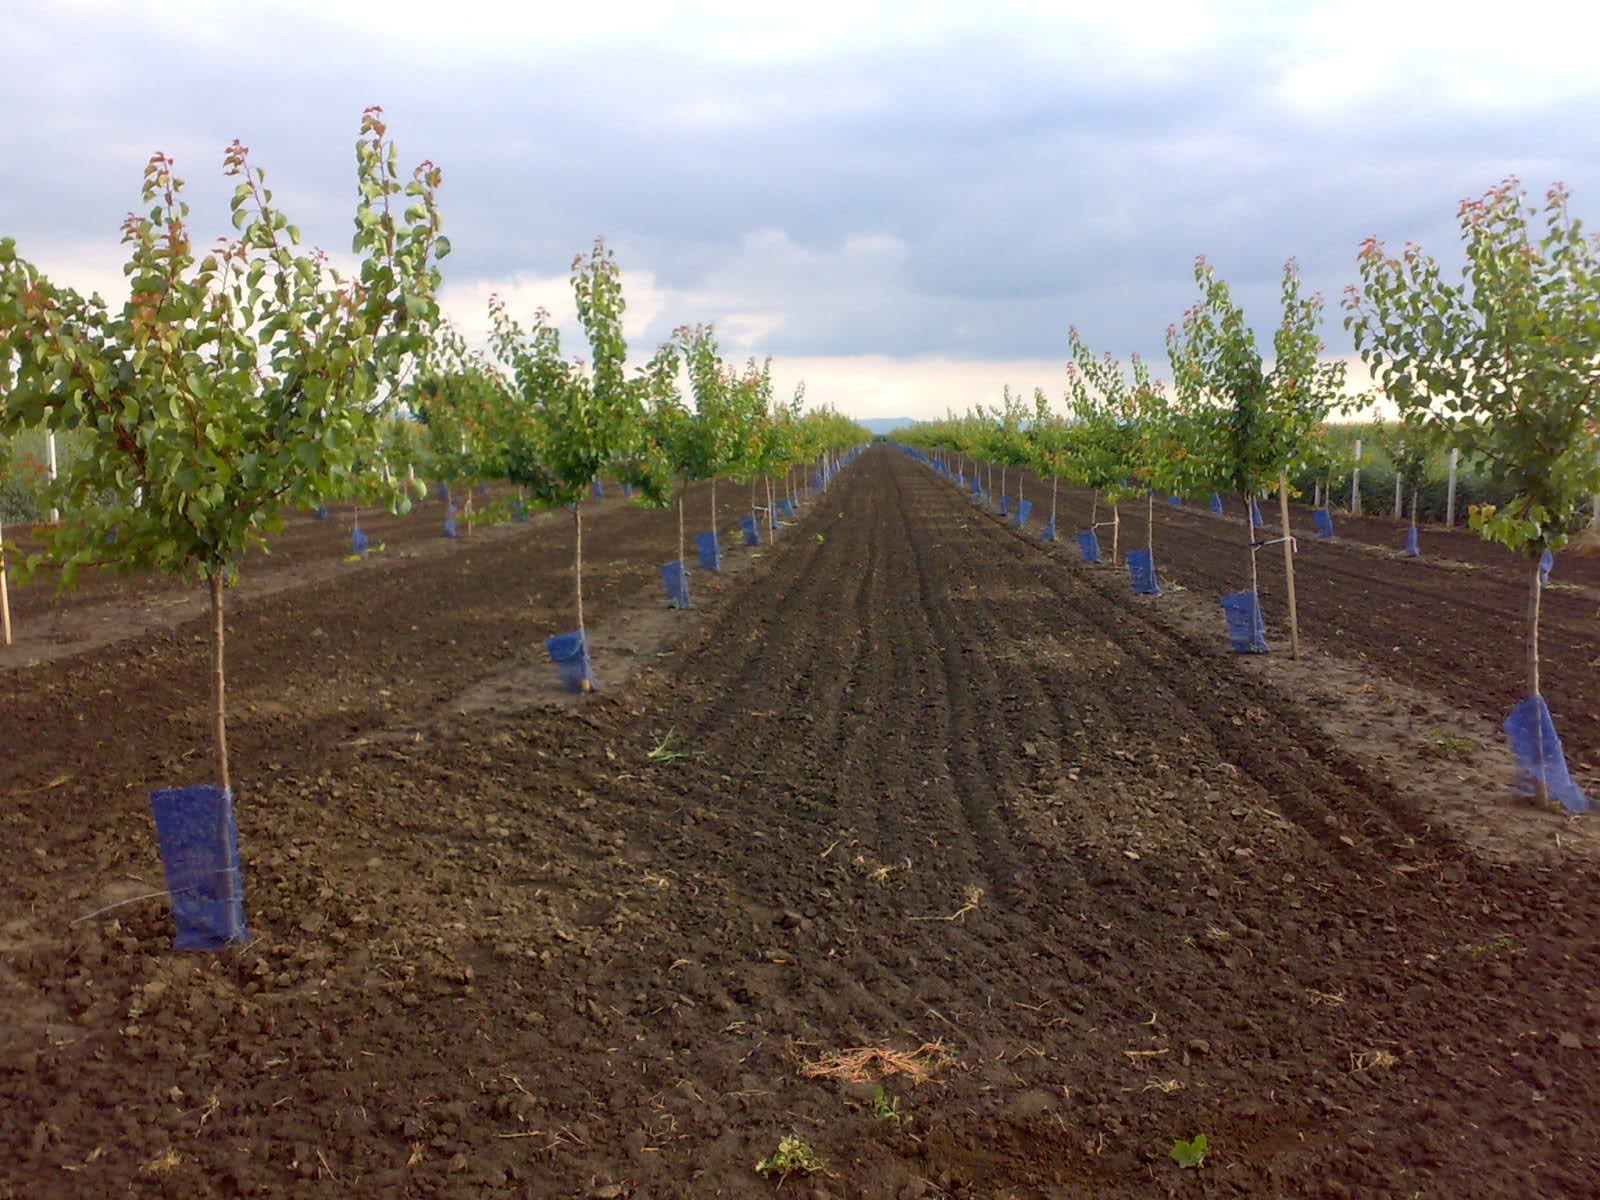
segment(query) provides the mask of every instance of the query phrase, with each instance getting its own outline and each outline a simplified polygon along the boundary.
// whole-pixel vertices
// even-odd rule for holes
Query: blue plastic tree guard
[[[1176,507],[1182,505],[1182,499],[1177,496],[1173,495],[1167,497],[1167,503],[1172,506]]]
[[[1152,552],[1148,549],[1138,549],[1127,552],[1126,559],[1133,591],[1138,594],[1158,596],[1162,594],[1154,564]]]
[[[1000,516],[1005,517],[1009,515],[1010,497],[1003,495],[1000,502],[999,511]]]
[[[1209,504],[1209,508],[1211,512],[1217,515],[1224,515],[1225,511],[1223,501],[1220,494],[1214,492],[1211,497]]]
[[[438,498],[442,500],[448,500],[450,495],[450,490],[448,484],[441,482],[437,485],[438,489]]]
[[[1083,561],[1094,563],[1101,561],[1101,550],[1096,531],[1091,529],[1078,534],[1077,540],[1079,545]]]
[[[524,522],[529,520],[529,512],[527,504],[520,499],[513,502],[512,509],[512,516],[514,521]]]
[[[1324,539],[1330,539],[1334,537],[1334,526],[1331,514],[1328,509],[1314,509],[1313,515],[1318,537]]]
[[[702,569],[720,573],[720,547],[716,531],[706,531],[696,535],[695,539],[699,563]]]
[[[313,512],[314,519],[319,520],[325,520],[329,517],[329,509],[324,505],[316,508]]]
[[[1230,642],[1235,653],[1265,653],[1269,652],[1262,615],[1257,594],[1253,591],[1225,595],[1221,601],[1225,616]]]
[[[358,527],[352,530],[351,541],[352,550],[355,554],[365,556],[368,552],[370,543],[367,533]]]
[[[1404,553],[1408,556],[1416,557],[1421,556],[1419,530],[1415,527],[1410,527],[1407,532]]]
[[[585,634],[577,632],[563,634],[554,635],[546,639],[547,651],[552,662],[556,666],[560,683],[565,690],[576,692],[594,691],[595,683]]]
[[[744,545],[749,546],[761,546],[761,538],[757,518],[754,514],[739,519],[739,525],[744,537]]]
[[[691,607],[689,592],[687,571],[683,560],[675,560],[660,566],[667,602],[673,608],[686,608]]]
[[[1539,563],[1540,580],[1542,584],[1548,584],[1553,570],[1554,560],[1552,552],[1547,549],[1542,553]]]
[[[632,498],[633,494],[633,486],[627,482],[622,485],[623,494],[625,498]]]
[[[971,482],[971,490],[974,496],[977,497],[982,495],[982,486],[979,478],[976,475]]]
[[[1264,520],[1258,504],[1252,497],[1250,506],[1252,523],[1254,527],[1260,527],[1264,525]]]
[[[825,484],[824,478],[821,472],[815,472],[812,477],[812,487],[814,491],[821,491]]]
[[[1051,520],[1045,525],[1040,534],[1040,539],[1046,541],[1057,541],[1057,533],[1055,521]]]
[[[1572,812],[1580,813],[1588,811],[1589,799],[1570,778],[1561,743],[1542,695],[1533,695],[1521,702],[1504,721],[1503,728],[1509,737],[1518,765],[1518,789],[1523,796],[1536,796],[1538,781],[1543,781],[1547,794]]]
[[[1030,517],[1033,507],[1033,502],[1025,500],[1020,500],[1017,506],[1014,518],[1014,523],[1017,528],[1023,528]]]
[[[457,535],[455,510],[453,505],[448,505],[444,519],[443,526],[444,537],[455,538]]]
[[[212,951],[251,940],[244,922],[242,877],[239,866],[238,839],[232,794],[214,785],[153,791],[150,796],[176,929],[175,947],[180,950]]]
[[[592,494],[595,499],[605,499],[605,492],[603,484],[601,480],[597,478],[592,481]]]
[[[779,515],[789,521],[794,521],[796,518],[796,511],[791,501],[787,499],[779,499],[776,503],[776,507]]]

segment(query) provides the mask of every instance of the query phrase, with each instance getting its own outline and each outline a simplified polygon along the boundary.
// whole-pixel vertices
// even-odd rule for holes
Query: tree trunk
[[[1111,555],[1111,562],[1114,566],[1119,560],[1120,516],[1118,502],[1114,500],[1111,505],[1113,535],[1113,543]]]
[[[677,510],[678,522],[678,549],[680,562],[684,562],[685,542],[685,536],[684,527],[685,523],[684,510],[685,506],[684,499],[685,486],[681,477],[678,486]]]
[[[1098,515],[1099,493],[1096,489],[1092,494],[1091,517],[1090,528],[1095,529],[1098,525]]]
[[[214,564],[209,581],[211,616],[212,709],[215,756],[220,785],[224,791],[231,792],[231,775],[227,743],[225,706],[223,568],[218,564]]]
[[[1280,512],[1282,531],[1292,657],[1298,659],[1300,655],[1300,644],[1298,632],[1295,582],[1293,556],[1293,542],[1290,530],[1290,513],[1288,495],[1288,481],[1286,475],[1281,473],[1279,482],[1280,494]]]
[[[1539,641],[1539,625],[1542,589],[1542,576],[1538,557],[1532,557],[1526,633],[1526,661],[1530,697],[1541,695]],[[1546,803],[1549,798],[1543,775],[1536,772],[1533,777],[1533,799],[1540,804]],[[1543,739],[1543,721],[1538,721],[1535,727],[1537,762],[1542,765],[1545,754]]]
[[[1418,522],[1418,507],[1420,488],[1414,488],[1413,492],[1411,508],[1411,528],[1416,530]]]
[[[581,500],[574,503],[573,509],[575,525],[575,538],[574,575],[577,630],[581,637],[585,632],[583,605]]]
[[[714,534],[717,528],[716,477],[713,475],[710,481],[710,510],[711,522],[710,527]]]
[[[0,528],[0,636],[3,636],[3,644],[9,646],[13,644],[13,639],[5,562],[3,528]]]
[[[1250,561],[1250,591],[1257,596],[1256,602],[1259,607],[1258,577],[1256,560],[1255,537],[1253,521],[1250,515],[1253,498],[1249,492],[1243,493],[1246,516],[1244,524]]]
[[[1403,480],[1397,473],[1395,484],[1395,489],[1393,513],[1393,517],[1396,519],[1402,518],[1404,512],[1403,503]]]
[[[1154,493],[1152,488],[1147,494],[1147,549],[1150,554],[1152,571],[1154,568],[1153,539],[1153,527]]]
[[[1057,517],[1057,496],[1059,479],[1052,476],[1051,511],[1050,525],[1054,530]]]
[[[769,534],[769,543],[775,543],[775,513],[770,476],[765,477]]]
[[[1007,466],[1002,463],[1001,490],[1001,506],[1004,507],[1007,493]]]

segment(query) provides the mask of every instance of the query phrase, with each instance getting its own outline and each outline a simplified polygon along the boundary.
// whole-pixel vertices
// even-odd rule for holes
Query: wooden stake
[[[1281,472],[1279,481],[1280,495],[1280,510],[1286,578],[1292,658],[1298,659],[1300,655],[1293,556],[1293,541],[1291,535],[1287,475]]]

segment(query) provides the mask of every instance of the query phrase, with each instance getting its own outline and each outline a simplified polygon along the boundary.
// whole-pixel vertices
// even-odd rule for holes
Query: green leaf
[[[1209,1148],[1207,1136],[1202,1133],[1187,1141],[1176,1139],[1168,1155],[1182,1168],[1197,1168],[1202,1164],[1207,1156]]]

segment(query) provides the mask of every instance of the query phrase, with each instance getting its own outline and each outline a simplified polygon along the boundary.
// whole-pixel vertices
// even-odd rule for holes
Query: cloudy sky
[[[62,282],[115,294],[120,284],[118,229],[152,150],[173,154],[189,183],[197,233],[228,230],[221,149],[240,137],[310,241],[347,249],[358,113],[381,103],[405,161],[432,158],[446,169],[443,210],[456,253],[447,261],[446,305],[466,329],[482,328],[489,293],[571,312],[566,272],[573,254],[603,233],[626,269],[630,337],[641,358],[678,323],[715,321],[729,357],[772,354],[780,382],[859,416],[927,416],[996,398],[1003,384],[1060,392],[1066,325],[1076,323],[1094,348],[1164,359],[1163,332],[1193,298],[1192,257],[1211,257],[1269,338],[1278,271],[1291,255],[1332,302],[1354,277],[1354,247],[1367,234],[1451,253],[1457,203],[1514,172],[1538,192],[1559,178],[1575,189],[1575,210],[1600,226],[1600,5],[1452,0],[1025,2],[697,2],[352,0],[6,0],[1,136],[0,232]],[[1327,326],[1330,354],[1349,350],[1335,306]]]

